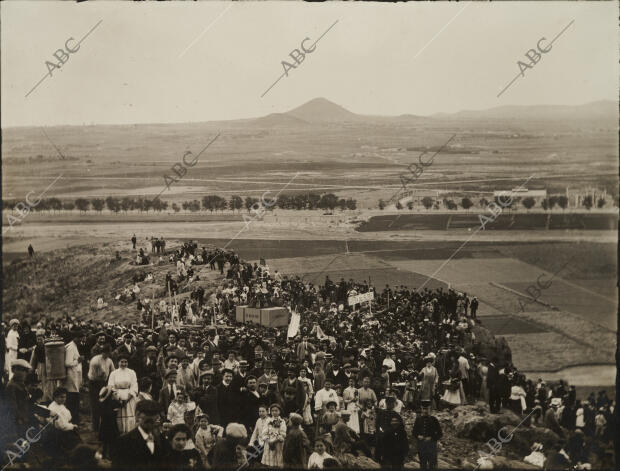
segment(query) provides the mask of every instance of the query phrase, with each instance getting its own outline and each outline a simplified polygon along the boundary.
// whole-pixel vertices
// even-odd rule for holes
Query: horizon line
[[[389,114],[364,114],[356,113],[341,105],[333,101],[323,97],[316,97],[286,111],[274,112],[259,116],[231,118],[229,119],[219,119],[203,121],[176,121],[144,122],[122,123],[107,123],[55,124],[51,125],[47,124],[9,125],[0,127],[1,129],[39,127],[51,128],[54,127],[74,127],[97,126],[131,126],[154,125],[177,125],[216,123],[250,120],[254,120],[274,115],[283,115],[317,100],[324,100],[356,116],[364,118],[376,118],[380,119],[405,117],[407,116],[423,118],[440,118],[460,113],[475,112],[482,112],[512,107],[516,108],[539,107],[577,107],[589,105],[597,103],[613,103],[618,104],[620,100],[606,99],[599,99],[577,104],[555,104],[545,103],[524,105],[522,104],[506,104],[495,106],[489,108],[471,109],[463,109],[456,111],[437,111],[430,114],[424,114],[404,113],[388,115]]]

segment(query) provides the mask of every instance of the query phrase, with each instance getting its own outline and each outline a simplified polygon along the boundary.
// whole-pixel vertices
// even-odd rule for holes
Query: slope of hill
[[[585,123],[596,121],[604,121],[608,124],[617,123],[618,117],[618,105],[611,101],[598,101],[579,105],[535,105],[531,106],[523,105],[508,105],[482,110],[464,110],[454,113],[437,113],[432,117],[443,119],[454,118],[458,119],[475,120],[485,119],[494,120],[499,119],[503,120],[558,121],[581,121]]]
[[[305,120],[287,113],[273,113],[266,116],[254,119],[248,121],[249,124],[254,125],[261,127],[278,127],[285,126],[293,127],[297,126],[299,127],[310,124]]]
[[[321,122],[352,122],[364,120],[363,116],[350,112],[343,107],[332,102],[324,98],[316,98],[284,114],[301,119],[305,121],[314,123]]]
[[[134,275],[152,273],[155,279],[149,283],[141,283],[141,296],[155,299],[168,297],[164,287],[166,274],[170,271],[171,265],[135,266],[133,262],[135,252],[128,250],[126,242],[105,243],[101,246],[79,246],[48,252],[40,252],[33,258],[20,258],[3,264],[3,314],[8,318],[26,319],[33,325],[42,318],[53,319],[63,318],[67,314],[80,320],[98,320],[136,322],[140,319],[134,302],[115,301],[115,296],[134,284]],[[214,290],[220,273],[203,268],[196,270],[202,280],[197,283],[204,287],[208,297]],[[98,312],[95,308],[99,296],[109,305],[103,310]],[[189,288],[180,287],[179,301],[189,295]],[[114,255],[118,251],[121,258],[117,260]]]

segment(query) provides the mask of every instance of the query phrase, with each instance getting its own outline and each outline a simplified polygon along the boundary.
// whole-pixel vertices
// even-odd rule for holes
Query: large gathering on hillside
[[[451,289],[396,286],[374,287],[366,281],[332,280],[322,273],[322,285],[304,277],[280,274],[264,261],[249,264],[233,251],[201,246],[191,240],[176,247],[153,237],[148,247],[138,247],[133,236],[131,264],[138,266],[132,285],[106,299],[96,299],[96,320],[82,321],[68,314],[62,319],[44,319],[32,325],[5,312],[1,338],[4,343],[0,439],[4,465],[79,469],[102,468],[223,469],[264,468],[404,468],[437,469],[445,429],[435,415],[466,405],[480,405],[489,415],[514,413],[525,427],[545,427],[557,438],[551,447],[532,440],[530,454],[521,458],[524,467],[543,469],[590,469],[590,457],[609,445],[615,432],[615,402],[602,391],[580,401],[575,388],[563,381],[551,384],[524,376],[513,364],[506,343],[492,342],[477,316],[479,300]],[[282,307],[287,313],[285,325],[274,327],[238,320],[240,307],[257,310]],[[106,321],[106,311],[111,303],[125,303],[132,312],[125,322]],[[219,284],[212,292],[204,288],[198,272],[213,269]],[[157,298],[145,296],[140,285],[156,283],[164,295]],[[493,468],[488,446],[475,463],[481,469]],[[148,272],[155,265],[167,267],[165,276]],[[370,301],[355,302],[356,296],[371,292]],[[410,426],[403,417],[413,417]]]

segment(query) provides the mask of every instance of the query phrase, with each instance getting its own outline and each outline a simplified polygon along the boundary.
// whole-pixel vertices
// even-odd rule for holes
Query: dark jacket
[[[217,391],[217,400],[218,410],[220,417],[220,425],[225,426],[229,423],[238,421],[240,403],[239,405],[239,394],[234,391],[232,384],[228,387],[221,383],[216,387]]]
[[[240,402],[242,406],[242,411],[240,419],[242,424],[244,424],[248,430],[255,425],[258,418],[258,408],[263,402],[260,396],[259,397],[247,390],[240,394]],[[268,407],[271,404],[267,404]]]
[[[164,455],[163,443],[160,437],[155,435],[154,439],[155,445],[155,452],[152,454],[137,427],[135,429],[125,434],[120,436],[112,450],[112,460],[114,468],[152,468],[160,465]]]
[[[220,416],[218,406],[218,391],[216,387],[211,385],[205,389],[203,388],[199,389],[195,401],[202,411],[208,415],[211,423],[220,425]]]
[[[290,384],[288,377],[281,382],[280,387],[280,394],[284,395],[285,390],[289,387],[293,388],[296,392],[295,399],[297,406],[296,408],[302,410],[306,399],[306,395],[304,387],[302,382],[296,377],[293,383],[294,384]]]
[[[212,466],[213,469],[239,469],[239,465],[236,456],[236,446],[238,442],[236,439],[230,438],[220,438],[216,444],[209,453]]]
[[[243,377],[242,378],[239,374],[235,374],[231,382],[231,386],[232,386],[235,392],[240,393],[240,388],[245,388],[247,380],[249,374],[245,373],[247,374]]]
[[[412,429],[412,435],[415,439],[419,436],[427,437],[431,437],[431,440],[435,441],[439,440],[442,436],[442,432],[441,427],[437,418],[433,416],[429,416],[419,415],[416,419]]]
[[[329,371],[326,371],[326,379],[331,379],[335,387],[336,384],[340,385],[344,388],[343,389],[347,387],[348,385],[348,379],[344,373],[343,369],[339,369],[337,374],[335,376],[332,369],[330,367]]]
[[[301,428],[297,427],[288,431],[283,446],[283,463],[285,468],[301,469],[306,467],[308,461],[310,446],[310,442],[306,434]]]
[[[499,385],[498,382],[499,376],[498,369],[493,363],[489,363],[488,367],[487,380],[487,385],[490,391],[496,392]]]

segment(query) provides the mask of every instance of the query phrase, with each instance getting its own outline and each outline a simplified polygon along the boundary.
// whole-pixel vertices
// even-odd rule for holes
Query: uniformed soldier
[[[431,404],[431,400],[423,400],[421,403],[422,414],[417,417],[412,430],[412,435],[418,440],[418,453],[421,470],[433,470],[437,468],[437,442],[442,436],[441,427],[437,418],[430,414]]]

